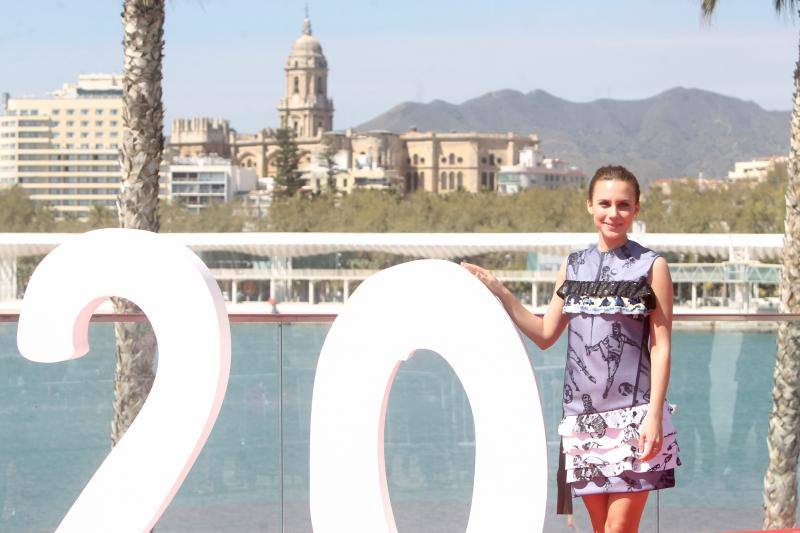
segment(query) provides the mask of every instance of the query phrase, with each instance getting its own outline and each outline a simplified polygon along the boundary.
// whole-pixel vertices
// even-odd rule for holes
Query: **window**
[[[73,115],[74,113],[74,109],[67,109],[66,112],[67,115]]]
[[[110,149],[118,149],[118,144],[111,144],[110,147]]]
[[[451,166],[452,165],[455,163],[455,158],[454,154],[451,153],[448,158],[448,162]]]
[[[445,188],[446,190],[447,182],[447,176],[446,172],[441,172],[440,177],[440,189],[444,190]]]
[[[441,163],[443,164],[447,162],[447,161],[446,157],[442,157],[441,159]]]
[[[111,121],[110,122],[110,126],[115,127],[118,125],[118,121],[114,120],[113,120]]]
[[[463,164],[463,159],[462,157],[458,157],[457,159],[457,163],[461,164],[462,162]]]
[[[488,183],[487,178],[487,174],[486,172],[482,172],[481,175],[481,187],[486,187]]]
[[[52,115],[58,115],[60,114],[60,110],[58,109],[53,109],[52,111]]]
[[[81,138],[85,138],[88,137],[88,133],[86,132],[81,132],[80,135]]]
[[[111,115],[118,115],[119,110],[117,109],[111,109],[110,112]]]
[[[96,139],[97,138],[103,137],[103,132],[96,132],[95,135]]]
[[[95,126],[97,127],[101,127],[103,126],[103,122],[102,120],[99,120],[95,121]]]
[[[497,163],[498,165],[502,164],[502,160],[501,158],[497,158]]]
[[[81,144],[80,147],[82,149],[87,149],[89,148],[89,144],[83,143],[85,144]]]
[[[489,163],[490,165],[494,165],[495,163],[494,156],[495,155],[491,154],[489,156]]]
[[[420,163],[423,164],[425,163],[425,158],[423,157],[421,158],[420,159]]]
[[[118,137],[118,132],[110,132],[110,137]]]
[[[317,77],[317,94],[323,94],[322,79],[321,77]]]
[[[95,114],[99,114],[97,115],[103,114],[103,109],[99,108],[96,108],[95,110]]]
[[[294,82],[293,91],[295,94],[299,93],[299,77],[295,76],[294,78]]]
[[[459,189],[463,189],[463,176],[462,172],[458,172],[457,175],[457,188]]]
[[[103,149],[104,147],[104,145],[102,144],[95,144],[94,148],[97,149]]]
[[[486,157],[482,157],[481,159],[481,163],[484,164],[488,163],[487,162],[487,158]]]
[[[81,127],[88,127],[88,121],[81,121],[80,124]]]
[[[58,127],[60,123],[57,121],[52,121],[51,124],[52,127]]]
[[[455,175],[453,171],[449,172],[449,189],[452,190],[455,188]]]
[[[81,115],[88,115],[89,111],[88,109],[81,109],[80,111]]]
[[[67,121],[66,124],[67,127],[73,127],[74,125],[74,121]]]
[[[413,164],[415,165],[419,164],[419,158],[417,154],[414,154],[413,157]]]

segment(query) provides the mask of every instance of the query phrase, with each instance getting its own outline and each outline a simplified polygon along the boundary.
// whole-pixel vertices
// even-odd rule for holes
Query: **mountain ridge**
[[[542,153],[550,157],[557,157],[582,167],[589,176],[597,166],[612,163],[625,164],[645,182],[658,178],[688,176],[725,177],[735,161],[788,153],[790,111],[765,110],[755,102],[700,89],[680,86],[667,89],[650,97],[634,100],[603,98],[585,102],[572,102],[537,88],[526,93],[513,89],[499,89],[455,104],[439,99],[426,103],[401,102],[384,113],[356,127],[356,131],[385,130],[402,133],[414,127],[421,131],[462,131],[536,133],[540,136]]]

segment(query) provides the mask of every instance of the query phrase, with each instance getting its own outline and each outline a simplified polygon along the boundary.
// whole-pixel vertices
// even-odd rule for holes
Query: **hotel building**
[[[118,151],[123,135],[122,112],[122,76],[111,74],[88,74],[79,76],[77,84],[67,84],[51,94],[39,97],[11,97],[7,94],[2,97],[3,112],[0,116],[0,186],[20,185],[35,203],[47,205],[61,212],[85,216],[94,205],[114,209],[121,179]]]

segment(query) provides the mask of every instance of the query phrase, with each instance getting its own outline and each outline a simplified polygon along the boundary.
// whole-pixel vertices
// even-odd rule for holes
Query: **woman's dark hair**
[[[598,180],[620,180],[631,184],[634,189],[636,202],[639,203],[640,195],[640,187],[637,179],[634,174],[623,166],[619,165],[609,165],[598,168],[594,175],[589,182],[588,191],[588,198],[591,202],[595,185]]]

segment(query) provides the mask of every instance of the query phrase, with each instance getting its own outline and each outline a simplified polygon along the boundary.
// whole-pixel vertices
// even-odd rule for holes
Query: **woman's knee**
[[[631,529],[631,525],[628,520],[625,519],[625,517],[613,517],[609,516],[606,520],[604,533],[635,533],[636,528]]]

